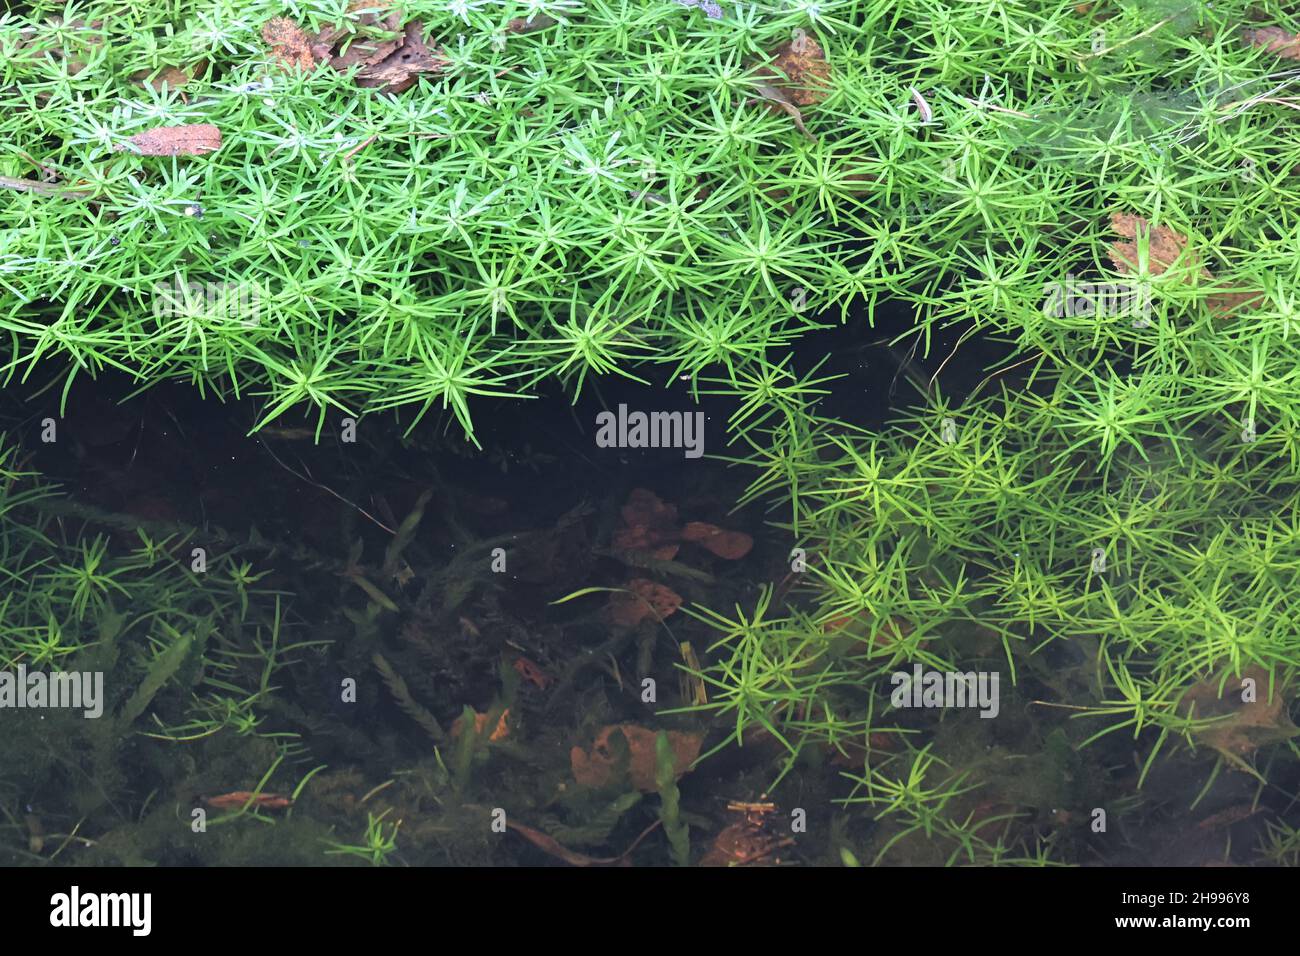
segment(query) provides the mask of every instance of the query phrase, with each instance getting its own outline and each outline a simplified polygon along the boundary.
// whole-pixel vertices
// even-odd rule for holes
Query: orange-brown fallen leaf
[[[544,13],[537,13],[530,17],[519,17],[512,19],[507,23],[506,32],[514,34],[524,34],[548,28],[559,22]]]
[[[1277,25],[1258,28],[1246,28],[1242,34],[1243,39],[1249,46],[1262,47],[1286,59],[1300,60],[1300,34],[1292,34]]]
[[[207,798],[203,801],[211,807],[221,809],[238,809],[246,805],[254,809],[282,809],[292,806],[294,801],[290,797],[279,794],[269,793],[256,793],[248,791],[237,791]]]
[[[420,74],[441,72],[447,65],[448,60],[426,45],[423,39],[423,26],[420,21],[414,20],[406,24],[401,45],[385,58],[366,66],[357,74],[356,81],[360,87],[381,89],[394,94],[403,92],[415,84]]]
[[[496,727],[488,738],[492,743],[504,739],[508,736],[509,730],[507,723],[507,718],[509,714],[509,707],[502,712]],[[475,736],[481,736],[485,728],[488,717],[487,713],[479,713],[475,712]],[[458,738],[463,731],[463,724],[462,719],[458,717],[453,723],[451,729],[451,735],[453,739]]]
[[[631,724],[607,725],[599,732],[589,753],[576,746],[571,749],[571,767],[576,781],[582,786],[600,788],[612,782],[613,773],[618,761],[611,739],[620,730],[628,745],[628,770],[632,786],[643,792],[657,791],[655,776],[657,731]],[[699,754],[703,739],[703,734],[667,731],[668,742],[673,753],[675,774],[679,778],[688,771]]]
[[[1139,262],[1138,239],[1140,235],[1148,235],[1148,268],[1153,275],[1161,275],[1181,259],[1206,279],[1212,278],[1210,271],[1201,264],[1199,256],[1194,250],[1187,251],[1188,239],[1167,226],[1151,226],[1147,219],[1133,214],[1116,212],[1110,216],[1111,228],[1125,240],[1111,243],[1107,254],[1117,270],[1131,274],[1137,271]]]
[[[688,522],[681,534],[683,540],[698,544],[717,556],[729,560],[739,560],[745,557],[753,547],[753,538],[744,532],[726,530],[703,522]]]
[[[119,144],[114,147],[118,152],[130,148],[143,155],[156,156],[201,155],[214,152],[220,148],[222,140],[220,130],[212,124],[188,124],[180,126],[154,128],[131,136],[128,141],[131,147]]]
[[[592,857],[566,848],[554,838],[543,832],[531,827],[507,821],[507,827],[515,831],[544,852],[576,867],[601,866],[631,866],[628,858],[633,851],[663,821],[656,821],[646,828],[623,853],[615,857]]]
[[[201,69],[202,63],[191,68],[192,72],[173,67],[166,67],[161,70],[153,70],[149,69],[139,70],[131,74],[132,80],[151,87],[156,91],[162,92],[165,87],[175,91],[183,89]]]
[[[1209,678],[1187,689],[1179,705],[1180,712],[1197,719],[1220,718],[1216,722],[1191,732],[1193,739],[1208,746],[1225,757],[1229,763],[1241,769],[1247,768],[1243,761],[1261,747],[1286,741],[1300,733],[1290,718],[1288,710],[1289,701],[1280,686],[1273,686],[1270,700],[1270,673],[1255,664],[1243,670],[1241,679],[1230,675],[1220,690],[1218,677]],[[1254,680],[1256,699],[1250,702],[1242,701],[1242,685],[1245,678]]]
[[[776,851],[794,843],[793,837],[769,830],[769,823],[776,811],[776,805],[769,802],[730,802],[727,809],[732,812],[743,814],[743,818],[730,824],[719,833],[697,865],[704,867],[766,866],[780,864],[780,858],[773,855]]]
[[[311,41],[307,33],[294,21],[286,17],[276,17],[264,24],[261,33],[263,39],[270,47],[272,56],[276,58],[284,69],[294,68],[306,71],[312,70],[316,65],[311,48]]]
[[[404,44],[400,13],[395,11],[382,18],[372,10],[361,14],[355,22],[358,29],[358,34],[345,34],[348,38],[344,49],[329,60],[331,66],[340,72],[345,72],[354,65],[360,64],[364,67],[373,66],[385,60]],[[365,5],[365,0],[352,4],[353,10]]]
[[[1246,803],[1227,808],[1207,817],[1196,824],[1196,830],[1211,830],[1229,826],[1246,819],[1263,809],[1256,804]]]
[[[802,109],[822,102],[830,92],[831,69],[821,45],[802,29],[795,29],[792,40],[777,48],[771,61],[756,68],[754,90],[770,109],[780,109],[790,116],[798,130],[809,139],[815,139],[805,126]]]
[[[526,657],[520,656],[515,659],[513,666],[523,679],[542,690],[546,690],[554,681],[554,677],[550,676],[540,667]]]
[[[276,17],[264,25],[262,34],[272,53],[285,68],[312,69],[322,62],[343,73],[359,65],[355,80],[358,86],[397,94],[412,87],[420,74],[440,72],[449,62],[436,51],[428,47],[423,39],[424,27],[418,19],[401,26],[401,14],[395,11],[382,16],[368,9],[352,20],[356,33],[342,25],[328,26],[312,36],[288,17]],[[367,0],[354,0],[349,9],[354,11],[365,7]],[[335,49],[341,41],[344,45],[342,49]]]
[[[798,107],[812,106],[824,100],[830,92],[831,69],[823,49],[814,38],[801,29],[795,29],[792,40],[777,48],[773,60],[758,70],[759,75],[774,77],[773,83],[785,93],[789,101]]]
[[[613,539],[614,547],[626,550],[650,550],[666,542],[674,540],[678,537],[677,523],[678,515],[676,507],[661,500],[652,492],[643,488],[632,489],[621,511],[624,526],[616,531]]]
[[[1133,214],[1116,212],[1110,216],[1111,227],[1123,240],[1110,243],[1108,256],[1118,272],[1129,274],[1137,273],[1139,265],[1138,240],[1140,236],[1148,236],[1148,269],[1152,275],[1161,275],[1179,262],[1191,268],[1203,280],[1214,281],[1213,273],[1205,266],[1196,250],[1188,248],[1188,238],[1165,225],[1152,227],[1147,219]],[[1207,297],[1207,306],[1216,314],[1230,316],[1242,307],[1256,302],[1262,295],[1257,292],[1217,292]]]
[[[666,586],[641,577],[626,582],[625,589],[612,595],[605,611],[611,623],[624,627],[634,627],[649,615],[660,621],[677,612],[682,602],[681,596]]]

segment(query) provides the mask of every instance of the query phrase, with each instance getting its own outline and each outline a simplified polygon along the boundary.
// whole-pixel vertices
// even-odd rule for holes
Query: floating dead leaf
[[[327,63],[341,73],[359,66],[355,79],[358,86],[397,94],[409,89],[421,73],[440,72],[449,62],[425,44],[423,23],[415,19],[402,26],[400,13],[395,11],[382,16],[371,10],[365,10],[352,20],[350,26],[341,24],[326,27],[313,35],[308,34],[300,25],[285,17],[274,18],[263,27],[263,37],[284,66],[308,70],[320,63]],[[348,9],[355,11],[365,7],[368,0],[354,0]]]
[[[221,132],[216,126],[209,124],[188,124],[183,126],[157,127],[131,136],[128,141],[135,152],[145,155],[156,156],[201,155],[214,152],[221,147]],[[120,143],[113,148],[119,152],[128,148]]]
[[[658,789],[655,778],[656,762],[656,731],[633,724],[606,725],[598,734],[589,753],[576,746],[571,749],[571,766],[576,782],[585,787],[600,788],[617,781],[611,780],[619,759],[610,739],[620,731],[627,743],[629,759],[628,772],[632,785],[642,792],[653,792]],[[674,769],[677,779],[685,774],[699,755],[703,739],[703,734],[668,731],[667,738],[673,754]]]
[[[634,627],[648,616],[660,621],[676,612],[681,607],[682,597],[666,586],[647,579],[637,578],[626,583],[625,590],[613,594],[606,608],[607,615],[612,624],[623,627]]]
[[[193,78],[190,72],[174,67],[166,67],[160,70],[142,69],[131,74],[131,80],[151,87],[161,93],[166,88],[176,91],[183,89]],[[195,75],[199,72],[196,66]]]
[[[1292,34],[1277,26],[1269,26],[1260,28],[1248,28],[1243,31],[1242,38],[1250,46],[1261,47],[1286,59],[1300,60],[1300,34]]]
[[[523,656],[519,656],[515,659],[513,666],[523,679],[544,691],[554,682],[555,678],[546,673],[540,666]]]
[[[509,714],[509,707],[502,712],[496,727],[488,738],[492,743],[506,738],[509,732],[507,724],[507,718]],[[475,737],[481,736],[485,728],[488,717],[485,713],[475,712]],[[451,735],[453,739],[458,738],[463,731],[463,723],[462,718],[456,718],[451,727]]]
[[[650,550],[664,543],[676,540],[678,536],[677,520],[678,514],[675,506],[665,503],[652,492],[642,487],[631,490],[627,501],[620,511],[625,526],[616,531],[613,538],[613,546],[625,550]]]
[[[538,13],[528,18],[523,17],[513,18],[507,23],[506,32],[513,34],[525,34],[548,28],[559,22],[544,13]]]
[[[771,62],[759,68],[758,76],[774,77],[774,82],[784,93],[787,100],[796,107],[805,107],[817,104],[826,98],[830,91],[831,70],[822,48],[815,39],[801,29],[795,29],[792,40],[777,49]]]
[[[775,804],[764,802],[733,802],[728,804],[728,811],[743,814],[743,818],[730,824],[719,833],[698,865],[705,867],[767,866],[780,864],[780,858],[773,855],[776,851],[794,843],[793,838],[772,829],[771,823],[776,811]]]
[[[792,118],[797,129],[805,136],[815,142],[816,138],[807,130],[801,111],[784,91],[769,83],[759,82],[754,87],[755,91],[772,106],[782,109]]]
[[[1251,770],[1245,759],[1262,747],[1287,740],[1300,732],[1290,719],[1287,700],[1282,687],[1274,685],[1270,699],[1270,674],[1257,665],[1245,669],[1239,677],[1230,675],[1220,688],[1220,678],[1211,678],[1189,687],[1180,702],[1180,711],[1197,719],[1222,718],[1192,733],[1194,738],[1218,752],[1239,769]],[[1252,700],[1244,700],[1248,680],[1253,682]]]
[[[1110,243],[1108,255],[1117,270],[1130,274],[1138,270],[1138,239],[1140,235],[1148,235],[1148,268],[1153,275],[1161,275],[1186,255],[1186,263],[1198,271],[1202,277],[1209,279],[1213,277],[1208,269],[1201,265],[1199,257],[1195,251],[1187,251],[1188,239],[1167,226],[1152,227],[1145,218],[1131,214],[1115,212],[1110,216],[1111,228],[1128,241]]]
[[[1211,815],[1200,821],[1195,825],[1197,830],[1212,830],[1230,826],[1248,818],[1260,812],[1261,808],[1256,804],[1246,803],[1227,808]]]
[[[392,94],[401,93],[415,84],[420,74],[441,72],[449,61],[427,46],[423,39],[423,26],[420,21],[412,21],[406,25],[402,44],[384,59],[365,67],[357,74],[356,81],[360,87],[381,89]]]
[[[756,68],[753,74],[756,80],[753,89],[770,108],[783,110],[790,116],[798,130],[807,138],[816,141],[805,125],[802,108],[815,105],[825,99],[830,91],[831,67],[820,44],[802,29],[795,29],[791,41],[777,48],[771,61]]]
[[[534,828],[507,821],[507,827],[514,830],[535,846],[548,854],[577,867],[630,866],[628,858],[633,851],[662,821],[656,821],[646,828],[623,853],[615,857],[592,857],[564,847],[559,841],[547,834]]]
[[[350,37],[343,50],[329,61],[331,66],[340,72],[345,72],[354,65],[373,66],[385,60],[403,45],[405,40],[401,26],[401,14],[393,11],[381,19],[375,12],[364,12],[354,21],[359,32]]]
[[[306,71],[312,70],[316,64],[311,47],[311,39],[299,24],[286,17],[276,17],[264,24],[261,32],[263,40],[271,47],[270,52],[285,69],[294,68]]]
[[[739,560],[745,557],[753,547],[753,538],[744,532],[726,530],[705,522],[689,522],[683,529],[681,535],[683,540],[698,544],[715,555],[728,560]]]
[[[1201,280],[1214,281],[1213,273],[1202,264],[1199,254],[1193,249],[1188,249],[1188,239],[1166,225],[1152,227],[1145,218],[1132,214],[1115,212],[1110,217],[1111,228],[1125,240],[1110,243],[1107,253],[1116,270],[1127,275],[1138,272],[1138,236],[1148,236],[1148,269],[1152,275],[1161,275],[1181,261],[1195,271]],[[1230,316],[1243,307],[1258,301],[1262,293],[1247,291],[1215,292],[1206,298],[1207,306],[1216,314]]]
[[[204,798],[204,802],[210,806],[220,809],[237,809],[247,806],[251,809],[282,809],[292,806],[294,802],[292,798],[284,795],[272,793],[243,791],[236,791],[230,793]]]

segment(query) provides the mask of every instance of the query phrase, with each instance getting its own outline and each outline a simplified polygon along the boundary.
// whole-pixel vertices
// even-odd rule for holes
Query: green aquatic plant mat
[[[1187,235],[1192,254],[1177,263],[1131,265],[1159,302],[1208,308],[1229,290],[1250,295],[1267,315],[1292,314],[1297,255],[1293,169],[1299,162],[1288,50],[1272,33],[1296,28],[1267,4],[998,2],[992,5],[876,0],[687,5],[674,2],[406,2],[396,20],[387,7],[309,0],[184,0],[177,2],[33,4],[0,17],[0,320],[9,377],[74,376],[124,368],[144,384],[185,379],[210,393],[259,395],[265,423],[293,410],[447,412],[472,434],[475,398],[532,394],[548,379],[578,391],[597,374],[667,380],[722,369],[726,380],[781,353],[817,317],[858,297],[905,296],[923,308],[923,322],[961,322],[1090,366],[1101,348],[1129,352],[1156,334],[1183,338],[1183,325],[1145,332],[1078,319],[1048,327],[1038,307],[1045,281],[1112,270],[1104,252],[1113,213]],[[420,71],[391,68],[408,53]]]
[[[1259,800],[1281,799],[1295,770],[1293,709],[1300,652],[1300,475],[1296,463],[1295,339],[1265,333],[1205,328],[1182,343],[1207,364],[1228,354],[1276,359],[1281,386],[1265,393],[1244,388],[1236,410],[1215,403],[1220,387],[1208,377],[1163,371],[1170,354],[1153,345],[1131,369],[1052,367],[1040,360],[1032,390],[1003,389],[956,403],[933,394],[887,426],[866,431],[808,410],[774,427],[746,432],[750,452],[736,458],[759,472],[746,497],[768,500],[774,523],[792,534],[789,573],[748,606],[692,610],[716,629],[708,708],[735,721],[734,741],[761,730],[783,743],[789,756],[782,775],[811,753],[836,755],[857,785],[848,805],[864,802],[912,821],[895,836],[939,829],[956,855],[929,862],[1038,860],[1047,829],[1022,826],[1016,848],[994,840],[990,825],[1019,800],[1029,813],[1085,814],[1140,795],[1149,774],[1170,759],[1184,762],[1183,784],[1161,797],[1191,813],[1224,769]],[[963,726],[947,711],[900,708],[897,675],[928,672],[997,675],[1001,692],[991,708]],[[1070,748],[1085,756],[1097,748],[1110,755],[1109,770],[1044,768],[1046,777],[1074,781],[1065,791],[1034,780],[1022,760],[1040,760],[1045,734],[1069,723]],[[978,813],[979,840],[960,821],[978,808],[959,800],[956,819],[916,804],[937,778],[991,786],[1005,798]],[[1235,420],[1249,402],[1268,427],[1255,432]],[[921,759],[937,736],[946,746]]]
[[[258,773],[266,755],[293,750],[283,734],[266,733],[261,727],[274,687],[272,683],[310,642],[293,642],[281,633],[284,615],[276,595],[250,586],[258,578],[234,555],[211,556],[179,536],[157,539],[142,531],[101,534],[97,517],[22,465],[16,447],[0,434],[0,708],[7,732],[0,738],[0,853],[13,862],[47,859],[21,850],[23,805],[30,819],[67,822],[62,846],[45,840],[47,853],[67,847],[75,824],[97,834],[131,823],[122,816],[124,806],[148,807],[151,797],[180,785],[177,796],[194,806],[201,796],[185,787],[214,787]],[[167,762],[184,744],[191,756]]]

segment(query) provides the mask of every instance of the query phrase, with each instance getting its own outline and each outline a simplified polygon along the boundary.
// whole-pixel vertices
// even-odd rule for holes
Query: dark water
[[[409,422],[381,416],[362,419],[351,442],[332,412],[317,443],[314,418],[284,418],[252,437],[256,403],[205,399],[186,384],[162,384],[137,395],[123,376],[78,379],[60,416],[56,389],[9,387],[2,411],[35,468],[61,486],[76,506],[56,522],[76,532],[108,533],[117,552],[138,544],[132,529],[181,534],[215,554],[234,548],[260,573],[253,617],[280,602],[284,645],[301,643],[254,709],[261,723],[180,743],[124,734],[88,764],[75,737],[46,737],[39,771],[1,770],[9,863],[43,863],[57,845],[64,863],[197,865],[266,863],[565,864],[564,851],[612,860],[658,820],[658,795],[575,786],[576,749],[595,755],[603,727],[646,727],[691,736],[706,750],[730,736],[735,722],[701,713],[665,715],[690,693],[676,669],[686,642],[704,660],[715,632],[681,612],[656,629],[611,627],[604,592],[552,603],[585,587],[617,588],[646,573],[613,553],[622,508],[640,488],[676,510],[677,518],[750,534],[756,545],[741,561],[728,561],[688,545],[670,582],[685,604],[720,609],[748,606],[785,576],[790,540],[758,505],[732,510],[750,475],[709,457],[686,460],[680,450],[599,448],[595,416],[608,408],[704,412],[706,454],[726,454],[724,424],[735,400],[706,394],[694,405],[685,383],[656,381],[649,388],[617,378],[590,383],[576,401],[555,391],[532,401],[479,401],[473,408],[480,450],[465,442],[454,421],[432,415],[404,435]],[[912,326],[907,308],[884,307],[870,326],[862,313],[799,341],[795,368],[802,370],[829,355],[819,374],[842,375],[817,412],[856,425],[881,426],[935,375],[947,396],[958,398],[1008,357],[1001,343],[973,340],[945,365],[963,329],[941,332],[927,355],[895,340]],[[1028,803],[1072,826],[1091,779],[1134,760],[1132,743],[1115,739],[1079,755],[1061,730],[1048,734],[1028,714],[1052,690],[1028,672],[1004,704],[1010,720],[945,724],[949,752],[967,753],[972,768],[1009,752],[1022,761]],[[1082,863],[1196,863],[1222,858],[1225,832],[1251,833],[1259,822],[1232,816],[1253,800],[1248,780],[1225,774],[1209,790],[1198,818],[1226,818],[1188,836],[1186,772],[1159,764],[1145,786],[1150,812],[1103,855],[1076,838],[1062,837],[1065,856]],[[698,863],[739,818],[734,802],[763,802],[782,765],[782,750],[760,735],[718,752],[678,781]],[[812,753],[770,795],[782,808],[807,807],[816,825],[794,846],[773,837],[763,862],[837,864],[839,842],[871,840],[871,817],[833,809],[850,788],[841,771]],[[253,807],[257,820],[223,824],[211,839],[176,824],[222,795],[254,791],[269,766],[275,771],[261,790],[282,795],[309,778],[293,810]],[[226,634],[239,651],[209,678],[256,680],[258,663],[247,656],[268,637]],[[491,720],[507,707],[506,734],[491,745],[452,727],[466,706]],[[378,573],[397,530],[429,492],[422,516],[390,577]],[[672,862],[670,843],[656,831],[627,857],[640,865]],[[1053,670],[1087,669],[1082,650],[1053,646],[1043,660]],[[351,573],[357,571],[395,606],[379,612]],[[175,720],[186,702],[163,695],[156,706]],[[501,544],[508,566],[498,573],[483,542]],[[58,440],[41,441],[42,419],[58,420]],[[507,837],[491,827],[498,809],[514,828]],[[387,835],[395,842],[385,851],[358,850]],[[647,675],[661,691],[653,703],[642,698]],[[994,815],[1005,807],[977,802],[972,812]],[[761,812],[748,836],[771,830]],[[215,685],[197,684],[196,694],[221,696]],[[339,695],[353,680],[355,699]]]

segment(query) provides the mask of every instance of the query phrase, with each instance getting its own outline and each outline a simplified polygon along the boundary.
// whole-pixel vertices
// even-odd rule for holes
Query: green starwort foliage
[[[1248,23],[1300,30],[1278,3],[1109,0],[1084,13],[1065,0],[829,0],[725,5],[721,21],[671,2],[408,2],[451,64],[396,98],[364,91],[333,71],[285,72],[270,61],[258,32],[269,17],[289,14],[312,28],[360,16],[343,2],[48,3],[0,21],[0,177],[56,181],[56,190],[5,187],[0,252],[0,319],[9,376],[27,378],[49,359],[68,377],[118,367],[149,381],[181,377],[217,394],[252,393],[264,401],[263,424],[291,410],[445,412],[471,434],[477,397],[527,394],[550,378],[577,392],[596,375],[687,376],[735,399],[733,456],[758,470],[744,498],[768,501],[809,558],[784,605],[767,589],[754,609],[696,612],[718,628],[709,704],[745,728],[760,726],[798,755],[811,742],[839,748],[885,726],[886,676],[904,662],[951,668],[971,653],[1014,680],[1062,646],[1085,649],[1098,689],[1079,705],[1100,730],[1145,736],[1150,760],[1198,737],[1179,700],[1197,681],[1258,666],[1286,687],[1300,660],[1300,488],[1300,351],[1295,327],[1300,256],[1296,70],[1242,32]],[[959,402],[929,387],[916,408],[878,432],[822,419],[815,404],[834,383],[788,349],[821,313],[854,297],[912,302],[922,351],[940,327],[1007,342],[1015,355]],[[960,800],[981,775],[942,769],[948,758],[904,739],[904,748],[853,776],[859,798],[912,832],[945,836],[954,860],[1044,859],[1041,846],[992,843]],[[762,102],[752,71],[798,28],[818,38],[833,69],[828,97],[801,110],[810,136]],[[1043,308],[1048,286],[1069,276],[1136,287],[1152,305],[1138,316]],[[207,156],[158,158],[112,148],[156,125],[204,122],[222,129],[223,147]],[[196,306],[154,311],[158,285],[251,283],[261,308],[255,318]],[[64,560],[87,611],[112,590],[91,549]],[[139,68],[187,67],[203,59],[213,68],[182,91],[156,92],[129,79]],[[1116,266],[1114,215],[1140,217],[1127,268]],[[509,19],[538,12],[558,23],[525,35],[506,32]],[[57,653],[54,636],[31,630],[33,652]],[[1290,830],[1278,829],[1278,857],[1290,853]]]
[[[1274,134],[1290,80],[1275,55],[1246,45],[1237,34],[1246,4],[1123,5],[1096,22],[1065,3],[1000,3],[991,11],[941,3],[838,0],[729,5],[720,21],[667,0],[660,2],[406,3],[451,63],[397,97],[364,90],[326,66],[313,72],[280,69],[259,34],[267,19],[287,14],[311,28],[360,18],[342,2],[180,2],[38,4],[0,20],[0,176],[55,182],[55,191],[5,188],[0,254],[0,322],[9,342],[8,374],[28,377],[43,357],[70,359],[68,376],[115,366],[141,378],[179,377],[216,392],[261,395],[269,421],[291,409],[448,411],[471,433],[475,397],[524,394],[549,376],[580,390],[588,374],[621,373],[650,360],[679,375],[751,365],[857,293],[905,295],[930,308],[929,321],[973,321],[1062,360],[1108,347],[1131,352],[1154,334],[1185,340],[1187,323],[1146,333],[1081,321],[1045,325],[1039,309],[1043,280],[1096,267],[1108,212],[1126,208],[1190,234],[1224,284],[1267,292],[1257,322],[1293,315],[1297,251],[1291,171],[1300,146]],[[810,140],[784,114],[756,102],[753,70],[801,28],[823,44],[833,71],[827,98],[804,111]],[[114,148],[146,128],[191,123],[216,124],[223,146],[205,156],[154,157]],[[1144,410],[1084,386],[1077,441],[1113,450],[1115,414],[1140,423]],[[254,311],[171,303],[158,290],[193,283],[254,291]],[[1252,366],[1227,365],[1221,387],[1245,401],[1284,382],[1276,352]],[[1191,305],[1209,292],[1159,275],[1151,279],[1159,306]],[[156,90],[133,74],[207,65],[183,90]],[[510,18],[540,13],[559,22],[531,33],[506,32]],[[1187,357],[1174,346],[1138,360],[1175,363]],[[933,116],[924,122],[913,89]]]

